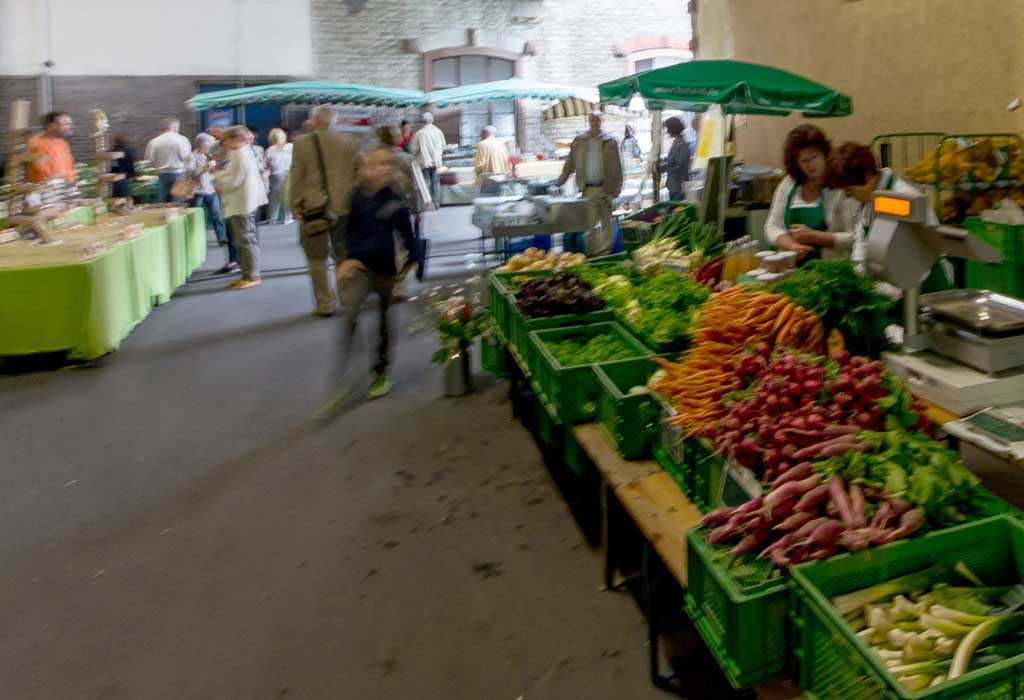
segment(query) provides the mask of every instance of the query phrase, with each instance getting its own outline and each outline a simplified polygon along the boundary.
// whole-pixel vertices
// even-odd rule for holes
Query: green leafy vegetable
[[[577,340],[568,340],[544,343],[548,350],[562,367],[568,367],[627,359],[637,357],[638,353],[617,336],[608,333],[595,336],[582,343]]]
[[[827,330],[838,328],[844,337],[847,349],[854,354],[878,355],[889,347],[884,331],[889,322],[889,314],[896,301],[876,292],[872,281],[859,275],[848,260],[816,260],[802,267],[789,277],[773,285],[773,291],[783,294],[804,308],[817,313]]]

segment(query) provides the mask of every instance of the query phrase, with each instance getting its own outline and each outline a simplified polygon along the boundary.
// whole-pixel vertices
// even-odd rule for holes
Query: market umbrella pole
[[[651,113],[652,145],[649,157],[648,169],[652,178],[653,192],[653,201],[656,203],[660,201],[660,193],[661,179],[659,169],[661,152],[662,110],[653,110]],[[643,183],[641,183],[641,189],[640,196],[642,205],[642,193]]]
[[[729,192],[729,181],[731,173],[727,172],[728,168],[727,152],[728,136],[727,131],[728,119],[723,110],[721,122],[721,130],[722,136],[721,143],[722,147],[719,174],[719,197],[718,224],[719,232],[724,235],[726,216],[726,209],[728,204]]]

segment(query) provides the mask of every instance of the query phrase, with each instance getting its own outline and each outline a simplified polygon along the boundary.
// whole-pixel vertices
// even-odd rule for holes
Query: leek
[[[949,679],[954,679],[964,674],[967,670],[974,652],[982,641],[990,637],[1012,632],[1024,624],[1024,613],[1015,613],[1015,614],[991,618],[987,621],[977,626],[966,635],[957,648],[955,652],[949,674]]]
[[[934,616],[929,613],[925,613],[921,615],[921,624],[926,628],[938,630],[947,636],[960,637],[967,635],[977,628],[973,625],[963,625],[941,617]]]
[[[939,565],[931,568],[905,575],[870,587],[834,597],[831,602],[841,615],[845,615],[857,609],[879,600],[912,591],[929,589],[935,579],[939,578],[947,570]]]

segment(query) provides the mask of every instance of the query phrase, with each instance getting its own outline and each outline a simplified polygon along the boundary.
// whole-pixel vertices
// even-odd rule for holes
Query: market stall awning
[[[594,101],[597,97],[596,91],[591,88],[586,88],[562,85],[512,78],[504,80],[467,85],[441,90],[436,90],[426,94],[424,104],[431,104],[440,108],[464,104],[499,100],[525,98],[555,100],[573,97]]]
[[[323,81],[302,81],[270,84],[197,94],[185,103],[194,110],[231,107],[244,104],[265,103],[325,103],[399,107],[406,106],[418,106],[424,103],[425,95],[422,91],[379,87]]]
[[[643,97],[649,110],[677,109],[704,113],[711,104],[721,105],[726,114],[756,114],[784,116],[797,111],[808,117],[828,117],[847,116],[852,113],[852,99],[838,91],[789,72],[768,66],[731,60],[707,60],[682,63],[629,76],[602,84],[599,87],[601,102],[624,106],[636,95]]]

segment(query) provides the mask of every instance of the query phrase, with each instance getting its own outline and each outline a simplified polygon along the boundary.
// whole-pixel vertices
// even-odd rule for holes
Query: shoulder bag
[[[327,232],[332,226],[330,210],[331,201],[323,155],[318,133],[314,132],[312,136],[317,155],[321,184],[326,196],[326,205],[308,210],[303,212],[302,234],[307,236],[321,234]]]

